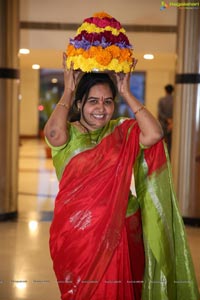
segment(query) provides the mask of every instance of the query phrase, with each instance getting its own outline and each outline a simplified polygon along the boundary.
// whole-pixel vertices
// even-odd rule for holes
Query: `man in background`
[[[168,84],[164,87],[165,91],[165,96],[159,99],[158,104],[158,120],[160,121],[164,134],[165,139],[168,147],[169,155],[171,154],[171,142],[172,138],[173,116],[173,96],[174,86],[170,84]]]

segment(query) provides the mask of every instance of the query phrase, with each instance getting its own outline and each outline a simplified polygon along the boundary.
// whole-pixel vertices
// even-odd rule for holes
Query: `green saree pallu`
[[[134,167],[136,176],[136,180],[137,198],[141,209],[143,229],[143,236],[145,248],[145,269],[142,299],[145,300],[186,300],[188,299],[199,300],[200,298],[192,261],[187,241],[183,221],[178,206],[172,180],[171,168],[166,145],[162,140],[160,142],[148,149],[146,149],[140,153]]]
[[[72,123],[68,123],[69,142],[61,147],[51,147],[53,160],[58,178],[60,182],[55,204],[54,215],[50,230],[50,250],[55,272],[63,300],[200,300],[192,260],[188,246],[183,222],[179,210],[173,187],[170,165],[164,140],[145,150],[139,143],[140,130],[136,120],[124,118],[110,121],[104,128],[89,133],[81,133]]]

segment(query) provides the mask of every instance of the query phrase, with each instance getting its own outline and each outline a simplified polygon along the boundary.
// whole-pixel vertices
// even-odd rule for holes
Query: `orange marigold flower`
[[[75,53],[75,49],[73,45],[69,44],[66,51],[67,56],[73,56]]]
[[[119,62],[122,62],[127,60],[128,61],[132,60],[131,59],[132,54],[130,50],[128,49],[121,49],[119,58]]]
[[[91,56],[90,55],[89,51],[83,51],[83,52],[82,56],[87,59]]]
[[[73,45],[69,45],[67,48],[66,54],[68,55],[66,56],[72,56],[81,55],[86,51],[82,48],[75,48]]]
[[[76,55],[81,55],[86,51],[82,48],[77,48],[76,51]]]
[[[90,47],[88,51],[89,53],[89,57],[93,58],[94,57],[95,57],[100,50],[98,50],[102,47],[97,47],[94,46]]]
[[[110,45],[112,46],[109,46],[105,49],[108,49],[106,50],[110,52],[113,58],[118,58],[120,55],[120,48],[114,45]]]
[[[112,60],[112,56],[110,52],[105,49],[101,49],[100,51],[99,49],[97,56],[96,54],[96,58],[95,56],[97,62],[104,66],[107,66],[110,62]]]
[[[108,17],[106,18],[111,18],[113,17],[108,14],[104,12],[99,12],[94,14],[93,13],[93,17],[99,18],[103,18]]]

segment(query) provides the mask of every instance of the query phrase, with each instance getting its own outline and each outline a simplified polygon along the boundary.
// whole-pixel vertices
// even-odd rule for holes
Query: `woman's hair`
[[[94,86],[98,84],[107,84],[110,88],[113,96],[113,100],[116,97],[117,91],[114,83],[108,74],[104,73],[87,73],[83,75],[78,84],[75,95],[75,99],[74,101],[76,108],[77,106],[77,102],[80,101],[82,102],[83,100],[83,107],[87,99],[91,88]]]
[[[72,121],[80,120],[80,112],[78,112],[77,108],[77,104],[79,101],[83,103],[82,106],[82,112],[88,97],[91,88],[96,85],[99,84],[107,84],[110,88],[112,93],[113,99],[115,99],[117,92],[116,86],[115,85],[113,81],[108,74],[104,73],[85,73],[81,78],[78,84],[75,94],[75,99],[73,105],[73,107],[70,113],[69,120]]]

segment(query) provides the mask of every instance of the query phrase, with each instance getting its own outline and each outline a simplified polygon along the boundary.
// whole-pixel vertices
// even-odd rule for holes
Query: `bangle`
[[[67,87],[65,87],[64,90],[70,90],[72,93],[73,91],[71,88]]]
[[[66,108],[68,111],[70,109],[70,105],[68,104],[62,103],[60,102],[56,104]]]
[[[142,110],[145,109],[145,106],[140,106],[134,113],[135,115]]]

